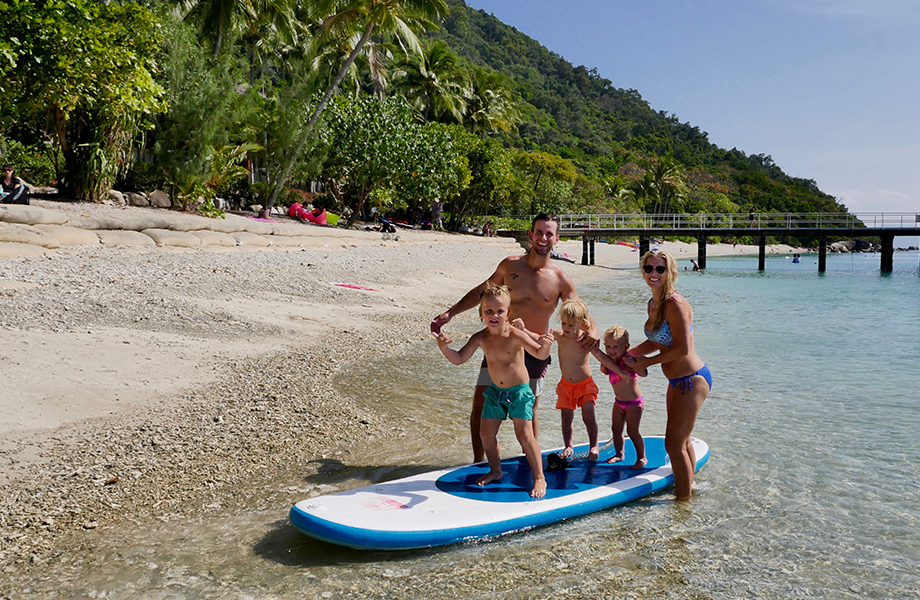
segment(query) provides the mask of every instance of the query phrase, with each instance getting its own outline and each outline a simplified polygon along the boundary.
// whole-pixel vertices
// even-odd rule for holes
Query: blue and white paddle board
[[[598,511],[647,496],[673,485],[674,479],[661,436],[645,437],[648,466],[641,470],[632,470],[636,452],[627,438],[625,461],[613,464],[604,462],[614,450],[603,451],[600,461],[573,461],[567,470],[545,471],[548,492],[544,498],[534,499],[528,494],[532,484],[531,471],[523,455],[502,460],[503,478],[480,488],[475,481],[489,470],[487,462],[436,471],[299,501],[290,511],[290,520],[295,527],[309,536],[328,542],[362,549],[406,549],[436,546],[523,530]],[[708,461],[710,452],[706,442],[693,438],[698,470]]]

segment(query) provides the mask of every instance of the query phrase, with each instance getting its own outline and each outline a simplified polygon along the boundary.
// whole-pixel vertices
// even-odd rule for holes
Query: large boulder
[[[39,224],[34,227],[56,238],[62,246],[85,245],[96,245],[100,243],[100,239],[94,231],[62,225],[43,225]]]
[[[157,243],[152,238],[137,231],[125,230],[97,230],[96,234],[102,244],[107,245],[153,246]]]
[[[155,190],[149,194],[148,199],[150,206],[161,208],[169,208],[173,205],[168,194],[160,190]]]
[[[152,229],[146,229],[141,232],[155,241],[157,246],[192,247],[197,247],[201,246],[201,239],[198,237],[189,233],[154,228]]]
[[[203,230],[191,231],[189,233],[199,238],[202,245],[215,246],[235,247],[237,244],[236,239],[232,236],[228,234],[215,231]]]
[[[238,245],[244,246],[267,247],[271,245],[271,241],[268,237],[248,232],[238,232],[231,234],[236,241]]]
[[[108,198],[113,205],[120,206],[126,206],[126,200],[123,194],[119,191],[112,189],[108,190]]]
[[[61,245],[57,238],[31,225],[0,222],[0,242],[5,242],[25,244],[29,244],[50,249],[59,249]]]
[[[0,258],[27,257],[37,257],[49,255],[53,255],[55,253],[41,246],[29,244],[20,243],[0,242]]]
[[[66,224],[69,218],[63,213],[30,205],[0,205],[0,221],[9,223],[30,224]]]
[[[149,202],[147,197],[144,193],[126,192],[125,196],[127,203],[132,206],[136,206],[143,207],[149,206]]]
[[[852,252],[855,245],[852,240],[845,240],[847,241],[835,242],[828,246],[828,250],[831,252],[840,253]]]

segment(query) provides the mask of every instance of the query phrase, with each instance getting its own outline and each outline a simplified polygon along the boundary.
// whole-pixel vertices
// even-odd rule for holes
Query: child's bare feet
[[[590,448],[588,456],[588,460],[591,461],[596,461],[599,457],[599,448],[596,446],[594,446]]]
[[[500,471],[494,471],[490,470],[489,472],[481,477],[477,481],[477,485],[484,486],[489,483],[502,479],[503,472],[499,470]]]
[[[573,455],[574,453],[573,447],[569,446],[566,446],[564,450],[560,453],[560,457],[563,458],[567,458]]]
[[[631,468],[635,470],[640,470],[644,468],[647,464],[648,460],[644,457],[638,459]]]
[[[535,479],[533,488],[530,492],[530,496],[536,498],[541,498],[545,496],[547,487],[546,480],[542,478],[540,479]]]
[[[622,452],[620,452],[609,458],[606,462],[609,463],[615,463],[623,461],[626,455]]]

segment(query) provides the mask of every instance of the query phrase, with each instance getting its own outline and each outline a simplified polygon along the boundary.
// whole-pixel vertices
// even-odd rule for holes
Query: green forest
[[[702,129],[649,106],[638,91],[620,89],[592,68],[574,65],[485,12],[471,9],[461,0],[141,0],[0,0],[6,35],[0,42],[0,153],[30,185],[58,187],[61,197],[82,201],[105,202],[109,191],[167,191],[175,208],[220,217],[219,198],[268,209],[298,202],[349,215],[348,226],[374,212],[412,221],[426,220],[432,202],[443,202],[447,228],[546,213],[649,213],[846,212],[846,208],[807,179],[788,177],[769,155],[718,148]]]

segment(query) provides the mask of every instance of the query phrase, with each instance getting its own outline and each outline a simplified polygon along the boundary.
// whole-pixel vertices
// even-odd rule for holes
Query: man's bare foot
[[[609,458],[606,462],[609,463],[615,463],[623,461],[625,457],[624,453],[621,452]]]
[[[599,448],[596,446],[594,446],[590,448],[589,452],[588,457],[587,457],[589,461],[596,461],[599,457]]]
[[[573,455],[574,453],[573,447],[569,446],[568,446],[558,455],[562,458],[567,458]]]
[[[535,479],[533,488],[530,492],[530,496],[536,498],[541,498],[545,496],[547,487],[546,480],[542,478],[540,479]]]
[[[491,469],[488,473],[481,477],[477,481],[477,485],[484,486],[489,483],[502,479],[503,471],[491,471]]]
[[[640,470],[644,468],[647,464],[647,459],[643,457],[643,458],[638,459],[632,467],[632,469],[636,470]]]

